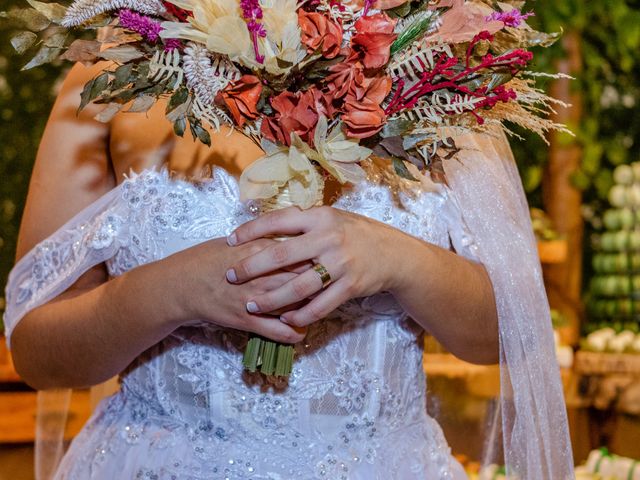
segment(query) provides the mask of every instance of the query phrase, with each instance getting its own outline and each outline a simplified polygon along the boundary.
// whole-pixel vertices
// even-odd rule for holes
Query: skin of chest
[[[120,179],[131,170],[138,172],[154,167],[166,167],[172,172],[181,177],[196,179],[201,178],[215,166],[222,167],[235,177],[239,176],[244,168],[262,155],[262,150],[239,131],[223,127],[217,132],[210,130],[211,138],[211,148],[193,139],[187,128],[184,137],[175,136],[171,123],[164,118],[165,102],[160,101],[145,113],[120,113],[111,121],[109,149],[116,178]]]

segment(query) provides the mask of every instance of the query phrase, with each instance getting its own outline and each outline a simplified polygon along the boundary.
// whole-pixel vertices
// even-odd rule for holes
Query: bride
[[[454,460],[438,423],[427,415],[421,344],[422,331],[430,332],[453,354],[472,363],[501,363],[501,421],[507,470],[521,479],[572,479],[571,454],[546,302],[525,203],[506,140],[501,136],[459,138],[460,156],[446,165],[449,187],[439,187],[425,179],[419,192],[392,192],[372,178],[359,185],[331,192],[326,206],[305,211],[288,209],[257,217],[251,206],[239,202],[237,176],[262,153],[241,134],[213,134],[213,148],[175,137],[159,105],[146,114],[120,114],[108,126],[95,121],[93,106],[76,116],[80,89],[96,71],[76,64],[66,80],[47,125],[36,160],[20,234],[16,263],[7,288],[6,331],[18,373],[33,387],[42,390],[96,385],[118,374],[121,389],[102,402],[56,468],[55,479],[464,479],[466,475]],[[249,331],[295,345],[296,361],[289,381],[242,372],[241,356]],[[292,236],[284,243],[272,239],[279,235]]]

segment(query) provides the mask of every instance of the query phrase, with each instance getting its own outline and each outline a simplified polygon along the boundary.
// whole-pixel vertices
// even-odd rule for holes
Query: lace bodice
[[[297,355],[289,382],[242,371],[241,359],[247,333],[197,323],[180,329],[144,353],[121,375],[121,391],[104,403],[62,463],[60,478],[108,478],[93,474],[130,460],[136,451],[135,478],[210,478],[297,479],[452,478],[450,453],[439,427],[426,413],[426,388],[422,365],[421,331],[405,314],[389,293],[349,301],[324,320],[311,326],[304,342],[295,346]],[[198,185],[170,178],[165,171],[146,171],[125,180],[110,197],[89,208],[91,215],[71,222],[38,246],[29,264],[15,270],[19,287],[13,317],[63,290],[90,264],[103,260],[114,277],[145,263],[155,261],[206,240],[228,235],[234,228],[256,216],[251,204],[241,204],[236,180],[223,169],[215,169],[213,178]],[[469,243],[453,220],[457,217],[445,191],[424,193],[414,198],[401,194],[396,197],[385,187],[363,182],[338,198],[333,207],[372,217],[446,249],[452,240],[463,247]]]

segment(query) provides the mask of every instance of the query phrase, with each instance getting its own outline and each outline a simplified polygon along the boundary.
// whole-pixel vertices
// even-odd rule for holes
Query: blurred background
[[[640,131],[640,0],[539,0],[526,2],[524,10],[535,9],[536,16],[529,20],[545,31],[563,31],[562,39],[552,48],[535,51],[536,69],[571,74],[575,80],[546,80],[540,84],[554,96],[573,106],[557,113],[557,120],[566,123],[576,135],[552,135],[548,144],[528,134],[511,142],[531,206],[554,322],[576,461],[591,470],[602,455],[613,465],[612,453],[640,460],[640,205],[640,162]],[[0,20],[0,262],[0,285],[2,291],[12,265],[18,229],[37,145],[61,79],[69,65],[47,66],[20,72],[27,59],[14,51],[10,42],[15,31]],[[425,364],[434,401],[430,407],[441,418],[455,453],[475,472],[484,447],[481,440],[498,386],[496,367],[470,367],[446,354],[432,339],[426,339]],[[0,338],[0,479],[31,479],[34,394],[14,373],[4,343]],[[67,437],[74,435],[89,411],[87,392],[77,392]],[[0,12],[22,5],[16,1],[0,0]],[[599,474],[589,471],[579,478],[598,478]],[[640,467],[637,475],[632,471],[622,478],[640,478]],[[0,293],[0,310],[5,303]]]

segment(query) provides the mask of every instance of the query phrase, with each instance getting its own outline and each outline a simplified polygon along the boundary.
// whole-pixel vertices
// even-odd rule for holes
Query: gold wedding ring
[[[332,281],[331,277],[325,266],[319,263],[317,263],[313,266],[313,270],[317,273],[318,273],[322,282],[322,287],[323,289],[330,285]]]

